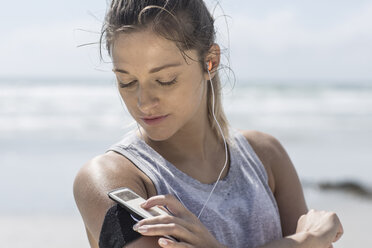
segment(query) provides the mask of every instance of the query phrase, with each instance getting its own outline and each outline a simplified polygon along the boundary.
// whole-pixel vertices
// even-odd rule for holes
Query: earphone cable
[[[215,116],[215,97],[213,84],[211,76],[209,70],[207,69],[208,74],[210,79],[210,83],[212,92],[212,114],[215,121],[218,127],[224,142],[225,152],[225,162],[223,167],[219,174],[218,178],[213,187],[209,195],[202,208],[197,217],[199,219],[211,197],[223,173],[223,172],[227,165],[228,158],[227,143],[221,127]],[[184,206],[186,208],[187,208],[180,197],[178,195],[168,183],[167,181],[164,181],[168,186],[175,194],[180,201]],[[155,161],[151,158],[156,165],[158,173],[161,175],[158,165],[158,163],[155,163]],[[144,140],[143,135],[137,122],[138,129],[141,135],[142,139],[143,140]]]

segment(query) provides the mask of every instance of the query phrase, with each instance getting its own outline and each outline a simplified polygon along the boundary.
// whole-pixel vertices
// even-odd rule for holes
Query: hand
[[[160,238],[158,242],[161,247],[184,248],[198,247],[209,248],[220,248],[225,247],[216,240],[213,236],[194,214],[187,209],[172,195],[160,195],[149,198],[141,207],[147,209],[156,206],[166,206],[174,216],[159,216],[142,220],[137,223],[134,228],[136,231],[146,236],[163,236],[168,235],[177,238],[180,242],[176,242],[166,238]]]
[[[297,225],[296,233],[307,232],[311,234],[315,237],[315,243],[313,247],[325,248],[329,248],[333,247],[332,243],[340,239],[343,234],[343,228],[341,223],[339,219],[335,213],[331,212],[311,210],[305,215],[302,215],[299,219]]]

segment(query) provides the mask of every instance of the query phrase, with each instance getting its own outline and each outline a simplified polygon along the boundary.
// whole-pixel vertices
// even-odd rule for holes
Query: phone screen
[[[145,209],[140,206],[146,200],[141,197],[129,189],[127,188],[122,188],[109,192],[109,194],[110,198],[117,202],[131,212],[131,213],[136,215],[136,218],[140,217],[141,218],[145,218],[158,216],[163,215],[168,215],[168,213],[167,213],[158,207],[153,207],[149,209]]]
[[[139,196],[129,191],[123,191],[116,193],[117,196],[125,201],[128,201],[133,200],[141,197],[139,197]]]

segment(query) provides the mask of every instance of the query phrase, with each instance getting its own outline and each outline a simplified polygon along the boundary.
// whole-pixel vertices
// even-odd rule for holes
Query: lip
[[[158,124],[168,117],[168,115],[163,115],[165,116],[160,116],[146,117],[140,118],[148,125],[156,125]]]

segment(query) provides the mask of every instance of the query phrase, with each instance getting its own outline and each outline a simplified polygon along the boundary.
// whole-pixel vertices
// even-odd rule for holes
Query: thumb
[[[187,215],[190,213],[189,212],[175,196],[168,194],[166,195],[160,195],[154,196],[148,199],[145,203],[141,205],[141,207],[148,208],[150,208],[154,206],[163,206],[171,213],[175,216],[180,216]]]

